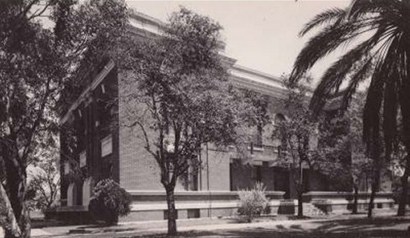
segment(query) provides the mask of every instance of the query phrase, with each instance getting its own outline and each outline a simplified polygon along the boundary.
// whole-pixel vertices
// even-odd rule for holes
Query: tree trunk
[[[352,210],[352,214],[358,214],[358,190],[359,190],[357,185],[354,185],[354,200]]]
[[[167,203],[168,209],[168,235],[172,236],[177,234],[177,230],[176,221],[177,212],[175,208],[175,200],[174,193],[174,189],[173,187],[171,188],[166,188]]]
[[[25,205],[23,205],[24,208],[21,215],[20,214],[20,219],[18,225],[21,232],[19,234],[12,230],[6,229],[5,232],[5,238],[27,238],[31,237],[31,224],[30,219],[29,212]]]
[[[304,217],[303,216],[303,194],[302,192],[298,192],[298,215],[296,215],[300,218]]]
[[[8,237],[19,237],[21,234],[20,228],[15,217],[13,209],[12,209],[10,201],[2,184],[0,184],[0,206],[5,209],[3,211],[2,209],[0,216],[4,217],[4,222],[6,223],[2,225],[6,233],[11,235],[13,235]]]
[[[372,187],[371,193],[370,197],[370,200],[368,206],[368,212],[367,217],[370,218],[372,217],[372,213],[374,206],[374,200],[376,191],[375,190],[373,184]]]
[[[399,207],[397,216],[404,216],[406,212],[406,208],[408,196],[408,178],[410,175],[410,84],[409,80],[404,80],[401,91],[399,95],[401,112],[402,116],[403,134],[403,141],[407,155],[406,154],[405,172],[401,180],[402,186],[402,193],[400,197]],[[406,57],[410,57],[410,52],[407,51]],[[410,67],[410,64],[407,62],[407,71]]]
[[[12,226],[8,226],[8,224],[5,228],[5,238],[29,238],[31,235],[31,229],[30,214],[27,208],[25,203],[23,203],[21,212],[18,217],[17,224],[12,223],[11,222]],[[10,211],[8,211],[13,213],[13,215],[15,214],[14,210],[10,207]],[[18,216],[13,216],[16,217]]]
[[[372,217],[372,214],[374,206],[374,201],[376,194],[377,191],[379,186],[380,180],[380,172],[379,168],[376,168],[376,170],[374,174],[374,179],[371,187],[371,191],[370,200],[368,206],[368,212],[367,217],[370,218]],[[375,165],[378,166],[380,165]]]
[[[10,153],[10,157],[5,160],[7,184],[7,195],[11,205],[13,213],[20,231],[19,235],[14,231],[10,229],[6,228],[5,231],[5,238],[15,238],[17,237],[22,238],[30,237],[31,226],[29,212],[27,208],[25,200],[26,188],[26,180],[27,176],[26,174],[25,167],[23,167],[18,163],[19,159],[16,154]]]
[[[408,180],[409,170],[408,172],[410,162],[408,158],[410,157],[407,157],[407,164],[404,175],[403,175],[401,179],[401,183],[402,189],[399,201],[399,205],[398,209],[397,216],[405,216],[406,212],[406,208],[408,201]]]

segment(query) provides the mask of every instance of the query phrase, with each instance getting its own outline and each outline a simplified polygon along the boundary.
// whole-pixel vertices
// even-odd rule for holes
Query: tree
[[[318,154],[315,159],[313,167],[317,167],[328,176],[333,185],[333,188],[340,189],[352,188],[354,193],[353,200],[352,213],[357,215],[357,208],[359,187],[362,181],[370,175],[375,174],[371,172],[374,168],[366,150],[366,146],[362,139],[362,135],[363,127],[361,117],[363,112],[364,102],[364,94],[358,92],[347,110],[339,109],[340,97],[335,97],[327,104],[327,111],[322,113],[320,118]]]
[[[44,130],[38,132],[38,137],[42,140],[36,139],[33,143],[33,150],[30,157],[31,163],[27,168],[28,180],[28,187],[26,193],[26,203],[29,210],[39,209],[44,212],[46,210],[56,206],[59,198],[60,186],[60,180],[59,161],[60,152],[58,135],[57,121],[54,115],[49,115],[48,121],[49,119],[51,126]]]
[[[256,129],[256,136],[253,132],[253,137],[251,143],[251,147],[256,146],[262,146],[262,139],[263,129],[267,124],[271,122],[271,118],[268,109],[270,98],[266,95],[247,89],[241,89],[236,90],[237,100],[244,101],[245,104],[250,106],[247,112],[242,115],[244,115],[243,120],[248,126]]]
[[[357,214],[358,210],[358,194],[360,181],[369,175],[374,175],[375,173],[371,171],[375,168],[373,164],[373,160],[369,156],[367,152],[365,143],[363,141],[363,134],[362,136],[363,128],[363,123],[361,119],[361,115],[363,114],[364,104],[364,93],[357,93],[351,104],[349,108],[345,113],[349,121],[350,126],[347,138],[349,142],[350,146],[351,160],[351,170],[353,186],[354,194],[354,202],[352,212],[353,214]],[[376,178],[372,178],[373,181]]]
[[[27,198],[29,204],[28,206],[33,209],[39,209],[45,211],[57,205],[56,203],[59,197],[60,183],[60,179],[59,168],[57,164],[57,160],[55,157],[42,160],[32,171],[31,180],[28,185]],[[31,192],[31,199],[28,197]]]
[[[349,118],[341,111],[337,107],[338,101],[336,97],[333,102],[330,102],[325,111],[316,119],[318,126],[317,137],[318,135],[318,143],[317,148],[314,152],[312,157],[312,167],[322,174],[327,176],[326,179],[329,183],[329,190],[345,191],[352,187],[352,179],[351,174],[346,171],[350,171],[351,160],[350,148],[351,146],[348,138],[349,128]]]
[[[64,87],[69,84],[80,65],[88,62],[92,55],[97,55],[108,48],[112,42],[123,28],[127,22],[124,2],[112,0],[103,2],[95,0],[88,1],[75,7],[76,1],[52,1],[24,0],[22,1],[0,1],[0,12],[2,16],[0,20],[0,82],[1,86],[0,91],[0,159],[2,166],[2,179],[0,189],[0,200],[6,209],[7,219],[3,220],[1,224],[5,230],[5,237],[30,237],[30,220],[26,202],[27,192],[27,166],[36,161],[33,154],[41,139],[41,133],[47,131],[56,126],[53,120],[56,116],[59,96]],[[46,14],[51,14],[51,20],[56,22],[55,29],[50,29],[43,24],[38,19]],[[58,14],[59,10],[64,9],[64,14]]]
[[[311,155],[310,140],[315,132],[316,124],[312,118],[307,103],[307,88],[302,85],[292,85],[284,78],[284,84],[288,91],[288,96],[283,100],[285,119],[283,120],[279,120],[274,131],[274,137],[282,140],[281,151],[278,160],[278,162],[289,169],[292,180],[294,182],[298,199],[298,217],[303,217],[303,195],[304,191],[303,172],[304,163],[310,167],[311,162],[310,159]]]
[[[347,9],[334,8],[319,14],[306,24],[300,33],[301,36],[320,26],[326,25],[322,30],[312,37],[297,57],[291,76],[291,82],[297,82],[320,59],[341,46],[349,45],[353,46],[327,69],[320,80],[311,101],[312,108],[318,111],[322,108],[327,98],[339,90],[342,85],[347,85],[343,91],[343,103],[345,107],[360,83],[371,77],[363,115],[363,136],[375,166],[372,187],[371,202],[379,186],[380,172],[383,162],[382,153],[387,161],[391,155],[397,131],[397,120],[399,112],[403,121],[403,141],[408,155],[410,151],[410,82],[407,75],[410,68],[410,63],[406,60],[410,53],[409,35],[410,31],[406,24],[410,18],[410,2],[395,0],[389,1],[353,0]],[[401,182],[407,186],[407,179],[410,173],[410,157],[407,156],[405,173]],[[401,206],[399,210],[399,215],[404,215],[405,209]],[[372,216],[370,208],[368,216]],[[407,193],[406,188],[402,192]]]
[[[235,96],[230,93],[230,87],[227,81],[227,70],[218,52],[221,48],[221,43],[219,37],[221,26],[207,17],[198,15],[182,7],[180,11],[173,13],[163,36],[142,42],[131,39],[124,44],[122,55],[124,60],[120,61],[120,69],[128,72],[125,80],[124,99],[127,106],[127,126],[138,128],[137,133],[142,134],[146,150],[156,162],[160,171],[160,181],[165,190],[168,209],[168,234],[173,235],[177,233],[174,191],[178,178],[191,168],[195,171],[200,165],[198,154],[203,143],[210,143],[216,146],[224,146],[236,143],[239,133],[237,129],[240,124],[240,114],[246,111],[246,107],[234,100]]]

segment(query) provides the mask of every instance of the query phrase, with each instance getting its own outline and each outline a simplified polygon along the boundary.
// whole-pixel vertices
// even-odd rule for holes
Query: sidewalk
[[[262,230],[273,232],[300,232],[321,231],[326,228],[326,232],[342,232],[346,230],[351,230],[353,226],[361,231],[365,231],[375,229],[389,229],[389,231],[405,231],[410,224],[410,217],[396,218],[394,210],[376,212],[374,221],[365,219],[366,214],[355,215],[345,214],[332,215],[321,218],[300,220],[291,220],[284,216],[273,217],[269,220],[264,219],[258,220],[252,223],[239,223],[235,218],[212,218],[177,220],[178,232],[190,232],[216,234],[220,236],[222,232],[227,230],[231,231]],[[100,238],[109,237],[131,237],[135,236],[139,237],[147,235],[153,236],[165,234],[167,230],[167,220],[161,221],[129,222],[120,223],[116,226],[104,227],[90,225],[70,226],[48,227],[32,230],[32,237],[42,238],[51,237],[96,237]],[[360,226],[357,225],[364,221],[368,222]],[[233,236],[237,238],[242,236]]]

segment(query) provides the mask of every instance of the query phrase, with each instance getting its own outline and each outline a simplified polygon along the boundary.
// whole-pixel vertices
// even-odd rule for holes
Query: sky
[[[298,33],[307,22],[317,14],[329,8],[349,6],[349,0],[304,0],[238,1],[146,1],[126,0],[129,7],[163,21],[167,20],[171,13],[178,10],[179,6],[183,6],[197,13],[208,16],[221,24],[223,28],[222,37],[226,44],[225,54],[238,60],[237,64],[276,76],[290,73],[294,62],[298,54],[313,33],[302,38],[298,37]],[[331,56],[321,61],[313,68],[311,73],[314,78],[320,77],[324,70],[338,56]]]

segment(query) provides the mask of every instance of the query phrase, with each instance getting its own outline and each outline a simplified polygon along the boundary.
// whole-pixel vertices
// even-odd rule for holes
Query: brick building
[[[135,128],[123,127],[124,116],[129,107],[134,107],[138,105],[129,105],[121,99],[123,95],[123,89],[127,87],[123,81],[127,74],[118,71],[113,61],[105,59],[100,66],[85,76],[85,84],[78,98],[67,109],[60,122],[64,129],[61,133],[61,171],[62,177],[60,213],[85,212],[95,183],[104,178],[112,178],[133,195],[132,214],[125,219],[136,220],[164,219],[166,215],[165,191],[160,182],[159,170],[155,161],[145,150],[143,141]],[[252,159],[247,161],[239,160],[226,151],[221,151],[209,145],[203,145],[200,155],[202,163],[202,169],[192,177],[189,184],[179,183],[176,189],[176,206],[179,218],[187,218],[234,215],[237,207],[237,190],[253,187],[256,182],[262,182],[266,186],[268,195],[271,199],[271,212],[276,213],[282,199],[294,199],[296,194],[289,172],[275,164],[278,154],[279,140],[271,139],[274,121],[263,129],[263,133],[258,136],[258,144],[248,146],[252,153]],[[275,119],[283,118],[279,99],[284,97],[286,93],[279,78],[237,65],[234,59],[224,56],[230,67],[230,80],[236,86],[249,89],[270,96],[269,111]],[[328,199],[341,208],[348,208],[350,193],[332,191],[332,187],[324,176],[305,168],[304,177],[307,202],[317,199]],[[140,39],[146,39],[160,35],[164,27],[164,23],[145,15],[136,12],[130,19],[130,32]],[[392,203],[388,193],[381,193],[375,202],[383,205]],[[383,191],[390,191],[389,183],[383,183]],[[362,203],[366,202],[367,193],[362,193]]]

